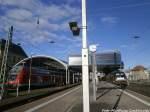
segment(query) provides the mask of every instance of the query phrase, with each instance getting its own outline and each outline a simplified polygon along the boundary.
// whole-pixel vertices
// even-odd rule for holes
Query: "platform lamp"
[[[80,28],[78,27],[77,22],[70,22],[69,25],[71,32],[72,30],[73,36],[79,36],[80,32]]]

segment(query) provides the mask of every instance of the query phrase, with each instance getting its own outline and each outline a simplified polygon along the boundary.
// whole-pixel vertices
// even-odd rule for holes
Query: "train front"
[[[8,78],[8,81],[5,83],[7,84],[9,88],[16,88],[17,86],[18,85],[22,83],[22,79],[23,75],[22,77],[22,72],[24,72],[24,67],[22,66],[18,66],[14,67],[14,68],[10,70]]]
[[[115,84],[120,85],[122,87],[126,87],[127,85],[127,80],[126,75],[122,72],[118,73],[116,73],[115,78]]]

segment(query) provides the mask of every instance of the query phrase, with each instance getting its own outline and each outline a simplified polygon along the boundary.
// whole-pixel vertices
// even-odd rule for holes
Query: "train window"
[[[117,77],[121,77],[120,78],[125,76],[121,75],[118,75]]]
[[[13,57],[13,62],[15,62],[15,57]]]
[[[121,75],[118,73],[116,73],[116,76]]]
[[[14,68],[9,72],[12,74],[16,74],[20,71],[20,67],[16,67]]]
[[[9,79],[10,81],[11,79],[11,81],[16,79],[17,75],[11,75]]]

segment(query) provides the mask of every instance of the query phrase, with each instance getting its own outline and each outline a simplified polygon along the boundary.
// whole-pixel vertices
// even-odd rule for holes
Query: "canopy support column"
[[[66,67],[66,84],[68,84],[68,69]]]
[[[70,84],[70,71],[68,69],[68,84]]]

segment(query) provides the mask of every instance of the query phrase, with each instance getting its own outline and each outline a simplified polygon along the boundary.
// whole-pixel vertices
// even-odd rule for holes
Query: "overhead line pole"
[[[3,56],[1,64],[0,78],[1,84],[0,101],[2,99],[5,91],[5,82],[7,75],[6,76],[7,64],[7,60],[9,47],[11,40],[12,42],[13,30],[13,26],[12,26],[9,28],[8,37],[6,40],[4,49]]]
[[[89,95],[89,69],[88,54],[87,39],[87,30],[86,15],[86,0],[82,0],[82,42],[83,46],[82,51],[82,76],[83,92],[83,112],[90,112],[90,108]]]
[[[30,71],[29,75],[28,88],[28,93],[30,93],[31,89],[31,81],[32,69],[32,55],[31,53],[30,66]]]

